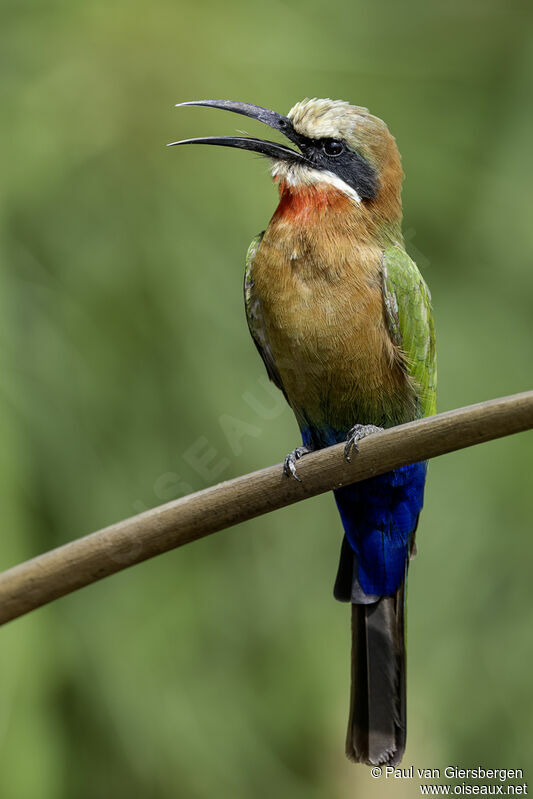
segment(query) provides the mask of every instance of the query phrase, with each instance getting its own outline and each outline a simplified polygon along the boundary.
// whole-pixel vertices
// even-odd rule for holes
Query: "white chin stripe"
[[[278,177],[290,186],[314,186],[322,183],[329,185],[348,196],[357,203],[361,203],[361,198],[355,190],[332,172],[316,170],[300,164],[292,164],[282,161],[275,161],[272,168],[272,177]]]

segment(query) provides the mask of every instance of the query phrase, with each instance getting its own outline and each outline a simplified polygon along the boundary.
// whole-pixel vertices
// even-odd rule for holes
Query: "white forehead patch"
[[[306,99],[298,103],[289,111],[288,116],[297,132],[310,138],[341,138],[345,139],[354,132],[361,114],[367,113],[367,109],[351,106],[347,101],[314,98],[310,100]]]
[[[304,186],[315,186],[321,184],[326,184],[341,192],[357,203],[361,203],[361,198],[355,190],[336,175],[329,171],[316,170],[300,164],[291,164],[284,161],[275,161],[272,168],[272,176],[282,180],[291,187]]]

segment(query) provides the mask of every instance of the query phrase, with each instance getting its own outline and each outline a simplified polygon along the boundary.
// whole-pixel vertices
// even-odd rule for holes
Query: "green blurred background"
[[[365,105],[388,122],[403,154],[406,239],[432,290],[438,330],[440,410],[531,388],[533,229],[531,225],[533,36],[530,5],[502,0],[307,2],[107,2],[3,0],[0,151],[1,297],[1,568],[183,493],[276,462],[299,441],[291,414],[265,382],[262,364],[248,334],[242,306],[243,260],[249,241],[268,221],[276,202],[265,161],[235,150],[165,149],[165,142],[196,135],[264,132],[259,125],[215,111],[173,108],[174,102],[208,97],[246,100],[284,112],[305,96],[330,96]],[[343,754],[348,695],[349,611],[331,598],[341,529],[331,496],[325,495],[232,529],[124,572],[10,624],[0,632],[0,796],[4,799],[271,797],[323,799],[417,795],[414,782],[372,781],[366,768],[349,765]],[[431,464],[425,509],[409,585],[408,744],[404,766],[529,767],[533,734],[531,557],[531,436],[524,434],[437,459]],[[195,467],[195,452],[217,451],[207,470]],[[238,444],[227,434],[234,418],[245,432]]]

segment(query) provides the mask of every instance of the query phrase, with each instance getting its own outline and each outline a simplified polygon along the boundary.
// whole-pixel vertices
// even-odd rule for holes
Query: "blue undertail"
[[[412,534],[416,527],[418,517],[423,505],[427,463],[420,461],[333,491],[344,528],[346,537],[357,557],[359,584],[365,594],[381,596],[394,595],[404,580],[407,562],[410,554]],[[331,431],[320,431],[320,445],[324,446],[345,440],[346,435]],[[304,443],[317,445],[317,431],[305,430],[303,435]]]
[[[338,489],[334,492],[347,539],[357,556],[359,582],[364,593],[381,596],[394,594],[403,581],[411,546],[411,535],[415,529],[419,513],[422,509],[426,474],[426,462],[409,465],[381,475]]]

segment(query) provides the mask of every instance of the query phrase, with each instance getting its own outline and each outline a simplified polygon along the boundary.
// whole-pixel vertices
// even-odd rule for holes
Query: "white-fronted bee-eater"
[[[248,150],[270,158],[272,175],[279,190],[279,203],[266,230],[253,240],[246,259],[245,298],[248,326],[271,379],[283,393],[296,416],[303,442],[285,458],[284,469],[288,479],[298,479],[297,462],[306,452],[346,441],[345,457],[350,458],[362,437],[378,430],[435,413],[436,367],[434,331],[429,292],[416,266],[405,250],[401,229],[401,189],[403,174],[398,148],[385,123],[366,109],[330,99],[311,99],[297,103],[286,116],[252,104],[222,100],[181,103],[223,109],[263,122],[284,135],[292,146],[246,136],[187,139],[173,144],[213,144]],[[404,752],[406,739],[406,699],[404,621],[406,576],[409,560],[415,549],[415,532],[423,503],[426,463],[415,463],[334,491],[344,530],[339,568],[334,589],[335,598],[352,603],[352,685],[346,752],[352,760],[369,764],[398,764]]]

